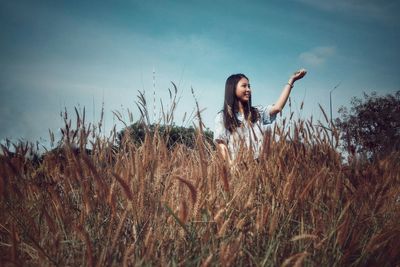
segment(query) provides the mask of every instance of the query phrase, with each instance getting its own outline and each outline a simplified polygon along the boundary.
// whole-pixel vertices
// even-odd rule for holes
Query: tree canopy
[[[364,93],[363,99],[354,97],[351,102],[351,106],[350,110],[344,107],[339,108],[339,113],[341,117],[336,120],[336,124],[342,132],[341,138],[345,149],[352,154],[359,153],[366,155],[370,159],[383,156],[394,151],[400,151],[400,90],[392,94],[388,94],[384,96],[379,96],[374,92],[370,94]]]
[[[158,125],[152,124],[147,126],[149,131],[153,135],[157,129],[158,133],[163,137],[166,138],[168,148],[170,148],[177,144],[183,144],[191,148],[195,148],[195,142],[196,130],[193,126],[187,127],[172,125],[164,126],[166,125]],[[130,136],[133,141],[138,144],[144,141],[146,133],[146,127],[144,123],[140,122],[136,122],[129,126]],[[204,132],[205,140],[211,144],[213,139],[213,133],[207,128]],[[120,143],[127,129],[127,127],[118,133],[118,139]]]

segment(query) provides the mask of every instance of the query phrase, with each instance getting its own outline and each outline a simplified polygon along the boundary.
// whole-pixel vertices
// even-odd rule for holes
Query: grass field
[[[227,166],[211,145],[205,141],[200,127],[197,132],[195,150],[178,144],[168,151],[164,137],[148,133],[143,144],[136,144],[126,137],[120,147],[115,150],[115,135],[105,138],[78,119],[74,137],[71,133],[71,123],[64,128],[65,136],[73,136],[65,140],[61,148],[45,154],[42,161],[28,160],[29,146],[19,144],[12,152],[4,146],[0,161],[0,257],[4,266],[134,266],[138,265],[175,266],[397,266],[400,261],[400,170],[398,153],[372,163],[351,158],[345,164],[336,148],[338,132],[333,139],[325,128],[316,126],[310,120],[293,122],[289,125],[278,127],[266,135],[262,157],[257,161],[253,160],[251,153],[244,151],[233,166]]]

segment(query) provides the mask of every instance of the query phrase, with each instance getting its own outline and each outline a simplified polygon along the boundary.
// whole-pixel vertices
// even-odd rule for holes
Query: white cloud
[[[323,64],[326,60],[328,58],[334,55],[336,50],[335,46],[319,46],[321,47],[316,47],[312,49],[309,51],[304,52],[299,55],[299,59],[306,65],[313,67],[319,66]]]

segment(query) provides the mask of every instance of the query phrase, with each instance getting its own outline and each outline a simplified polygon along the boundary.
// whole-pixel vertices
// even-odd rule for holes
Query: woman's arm
[[[292,89],[294,85],[294,82],[304,77],[307,72],[304,68],[300,70],[295,72],[290,78],[288,82],[283,89],[281,94],[277,101],[272,107],[270,110],[270,114],[271,116],[281,112],[286,103]]]

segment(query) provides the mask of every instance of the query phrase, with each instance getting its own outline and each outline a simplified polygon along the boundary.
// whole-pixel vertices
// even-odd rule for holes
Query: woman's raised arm
[[[294,85],[294,82],[302,78],[306,75],[307,71],[304,69],[299,69],[301,70],[295,72],[290,78],[288,82],[284,87],[280,96],[277,101],[272,107],[270,110],[270,115],[274,115],[282,111],[282,110],[286,103],[292,89]]]

